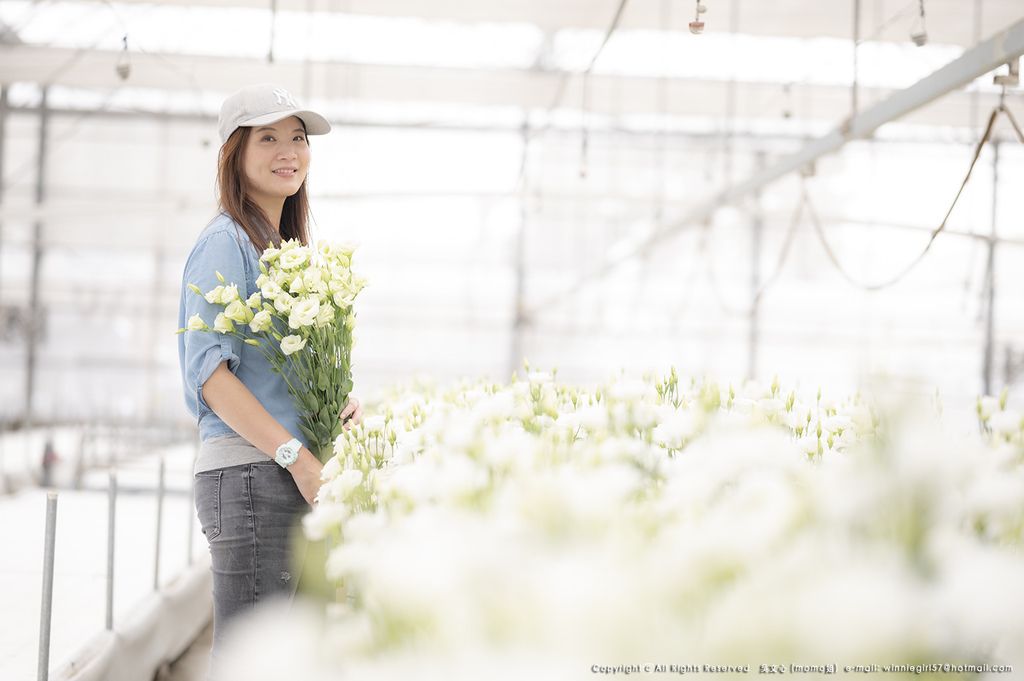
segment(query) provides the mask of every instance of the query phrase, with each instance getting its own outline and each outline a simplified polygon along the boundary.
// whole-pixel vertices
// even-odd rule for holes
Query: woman
[[[198,420],[201,442],[195,469],[195,504],[212,556],[214,611],[214,642],[211,660],[211,679],[216,672],[218,649],[227,623],[272,598],[293,596],[297,575],[293,576],[290,535],[298,517],[312,505],[321,483],[321,467],[298,427],[299,416],[284,381],[259,350],[225,334],[191,331],[179,335],[179,353],[187,407]],[[220,211],[198,238],[184,269],[179,318],[181,328],[197,312],[211,327],[220,308],[188,289],[189,282],[208,292],[218,285],[217,271],[228,284],[236,283],[243,300],[255,292],[262,250],[287,238],[309,242],[306,178],[311,155],[306,135],[326,134],[332,127],[322,115],[300,108],[288,92],[270,83],[246,87],[223,102],[219,122],[221,146],[218,171]],[[357,400],[352,399],[338,417],[359,424],[364,413]]]

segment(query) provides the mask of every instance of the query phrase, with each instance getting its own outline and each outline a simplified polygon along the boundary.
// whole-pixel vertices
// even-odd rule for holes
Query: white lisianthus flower
[[[992,430],[1000,434],[1009,435],[1017,433],[1021,431],[1024,424],[1020,413],[1014,410],[997,411],[989,417],[987,424]]]
[[[777,398],[767,398],[760,400],[757,404],[757,406],[764,415],[768,417],[773,417],[785,409],[785,402]]]
[[[345,291],[336,291],[332,296],[334,303],[340,308],[345,308],[351,306],[354,301],[354,296]]]
[[[307,261],[307,257],[306,252],[298,248],[291,248],[280,253],[280,266],[284,269],[293,269],[302,265]]]
[[[342,470],[342,465],[338,456],[334,456],[325,463],[321,472],[321,480],[325,481],[330,480],[341,474]]]
[[[591,432],[604,429],[608,427],[609,417],[608,411],[606,407],[602,405],[594,405],[583,408],[578,411],[581,426]]]
[[[321,328],[328,325],[334,321],[335,316],[334,307],[328,304],[321,305],[321,306],[317,316],[316,325]]]
[[[306,340],[296,335],[289,335],[282,338],[280,345],[282,351],[285,355],[289,355],[301,350],[306,346]]]
[[[377,415],[369,416],[364,419],[362,425],[367,433],[373,433],[382,431],[385,424],[385,416],[380,414]]]
[[[991,396],[985,396],[980,399],[980,415],[982,420],[986,420],[1000,409],[1000,398]]]
[[[829,433],[835,433],[839,431],[850,431],[854,429],[855,425],[852,419],[844,415],[836,415],[825,419],[822,423],[822,428]]]
[[[192,331],[203,331],[209,329],[208,325],[204,322],[199,314],[194,314],[188,321],[187,330]]]
[[[302,525],[307,537],[313,540],[322,540],[337,528],[346,520],[349,514],[347,507],[341,504],[318,504],[312,512],[306,514],[302,519]],[[320,500],[323,491],[327,487],[322,487],[316,499]]]
[[[327,289],[327,285],[323,277],[323,273],[319,267],[309,267],[303,274],[303,282],[307,291],[314,292],[320,294],[325,293]]]
[[[225,313],[219,313],[215,319],[214,330],[221,333],[227,333],[235,330],[233,322],[226,317]]]
[[[349,493],[362,483],[363,477],[362,471],[355,469],[350,469],[342,472],[340,477],[343,493],[347,495]]]
[[[264,283],[260,285],[260,291],[265,299],[274,301],[279,297],[284,294],[282,287],[276,282],[268,278]]]
[[[749,398],[742,397],[733,399],[733,409],[736,413],[745,414],[752,414],[756,404],[755,400]]]
[[[294,303],[295,299],[290,296],[291,295],[283,294],[274,299],[274,307],[277,312],[283,314],[290,311]]]
[[[533,385],[540,385],[552,382],[553,379],[550,373],[537,371],[529,373],[529,382]]]
[[[239,300],[233,300],[226,308],[224,314],[227,318],[235,322],[246,324],[252,321],[254,315],[252,311],[246,304]]]
[[[245,302],[246,305],[251,308],[256,309],[260,308],[262,305],[262,301],[261,296],[259,290],[250,296]]]
[[[269,311],[265,310],[261,310],[254,315],[252,320],[248,323],[250,328],[254,333],[268,331],[272,326],[272,317]]]
[[[368,278],[362,275],[354,272],[352,276],[354,292],[355,293],[361,292],[369,283]]]
[[[581,425],[579,415],[574,412],[567,412],[559,415],[555,420],[554,427],[571,435],[575,434],[577,430],[579,430]]]
[[[208,303],[213,304],[219,303],[224,287],[223,285],[219,285],[204,295],[204,297]]]
[[[333,249],[336,255],[341,254],[351,258],[353,254],[358,247],[358,242],[342,242],[333,244]]]
[[[238,287],[234,284],[223,287],[218,302],[222,304],[227,305],[234,301],[239,300]]]
[[[808,435],[798,439],[796,444],[801,451],[808,455],[813,455],[817,454],[819,446],[818,438],[814,435]]]
[[[289,292],[293,295],[302,295],[308,293],[304,278],[298,273],[291,273],[294,275],[289,278]]]
[[[784,425],[793,430],[806,426],[806,419],[804,413],[794,410],[785,413],[782,417],[782,421]]]
[[[303,297],[290,309],[289,326],[294,329],[310,326],[317,322],[317,316],[320,310],[320,304],[318,299],[314,297]]]
[[[681,449],[683,445],[698,433],[703,421],[703,413],[695,410],[682,410],[674,412],[660,423],[654,427],[651,434],[652,442],[673,449]]]
[[[344,501],[349,495],[354,490],[363,482],[363,474],[361,470],[357,469],[348,469],[343,471],[340,475],[328,481],[322,486],[318,497],[322,500],[331,500]]]

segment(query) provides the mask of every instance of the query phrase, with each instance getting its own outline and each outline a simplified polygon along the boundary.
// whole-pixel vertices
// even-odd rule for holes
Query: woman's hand
[[[315,499],[322,484],[321,476],[322,465],[307,447],[302,447],[299,452],[298,459],[286,469],[291,473],[298,489],[310,506],[315,506]]]
[[[346,422],[345,425],[346,430],[351,428],[352,425],[358,425],[362,420],[364,415],[364,411],[358,400],[354,397],[350,397],[349,401],[345,408],[340,415],[341,421]]]

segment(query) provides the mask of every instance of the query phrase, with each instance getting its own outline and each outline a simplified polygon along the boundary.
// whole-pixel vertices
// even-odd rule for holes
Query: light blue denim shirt
[[[308,443],[298,427],[300,417],[282,376],[271,371],[271,365],[259,349],[243,342],[240,338],[211,331],[186,331],[178,336],[179,356],[186,406],[198,422],[201,440],[205,441],[217,436],[235,433],[209,407],[203,397],[202,386],[222,361],[227,361],[227,366],[252,393],[266,410],[294,437],[308,447]],[[226,213],[220,213],[200,235],[184,267],[179,312],[179,328],[186,328],[189,318],[198,313],[211,329],[217,315],[225,309],[222,305],[209,303],[189,288],[187,284],[194,284],[205,293],[220,285],[216,273],[220,272],[228,285],[236,284],[243,301],[259,289],[255,282],[260,273],[259,254],[243,230]],[[246,325],[236,324],[236,329],[252,335]]]

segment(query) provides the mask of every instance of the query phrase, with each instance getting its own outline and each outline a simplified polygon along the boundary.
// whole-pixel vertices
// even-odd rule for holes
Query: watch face
[[[277,462],[283,466],[287,466],[295,462],[298,456],[298,447],[292,441],[279,447],[276,458]]]

